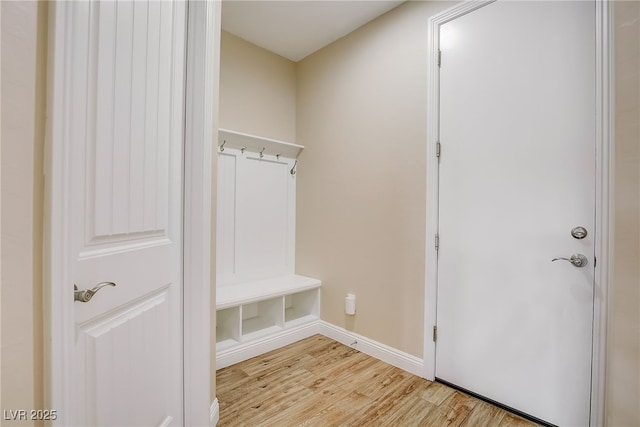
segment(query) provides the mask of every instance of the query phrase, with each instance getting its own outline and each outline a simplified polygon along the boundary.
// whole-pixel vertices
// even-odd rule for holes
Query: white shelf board
[[[239,334],[239,331],[234,331],[221,326],[225,325],[216,325],[216,342],[223,342],[229,340],[237,342],[237,338]]]
[[[245,326],[250,330],[246,333],[243,333],[242,337],[242,341],[251,341],[261,337],[279,332],[283,330],[283,328],[279,326],[275,325],[268,327],[263,327],[259,325],[260,321],[255,322],[259,324],[253,324],[253,319],[249,319],[251,324]]]
[[[304,147],[300,145],[288,142],[258,136],[220,128],[219,131],[219,140],[218,142],[221,146],[224,142],[224,147],[230,147],[238,149],[245,148],[250,151],[255,152],[259,152],[264,148],[264,153],[274,155],[279,154],[282,156],[290,158],[296,158]]]
[[[285,328],[290,328],[308,323],[315,321],[319,319],[318,316],[310,314],[306,314],[306,315],[290,318],[292,319],[285,321]]]
[[[294,306],[295,307],[286,308],[285,311],[285,322],[289,322],[313,313],[311,313],[307,310],[303,309],[302,307]]]
[[[274,297],[282,296],[306,290],[317,288],[321,286],[321,280],[299,275],[289,275],[270,279],[231,285],[221,285],[216,288],[216,309],[219,310],[226,308],[259,301]]]
[[[216,350],[217,352],[227,350],[225,349],[231,348],[239,344],[239,341],[232,339],[223,339],[225,340],[217,341],[216,344]]]

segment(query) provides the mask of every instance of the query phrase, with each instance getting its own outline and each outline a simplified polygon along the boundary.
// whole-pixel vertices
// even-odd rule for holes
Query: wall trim
[[[216,369],[220,369],[252,358],[312,336],[319,333],[319,320],[290,329],[283,330],[282,332],[251,341],[217,353],[216,358]]]
[[[47,111],[44,172],[45,178],[44,265],[43,297],[44,321],[44,360],[45,364],[44,395],[45,407],[57,409],[61,415],[52,425],[65,425],[65,414],[70,414],[72,408],[70,383],[69,379],[72,371],[70,360],[66,356],[73,347],[72,334],[67,331],[74,322],[70,315],[73,306],[68,289],[70,264],[64,255],[67,249],[64,245],[68,234],[65,218],[69,210],[67,204],[61,201],[70,180],[64,152],[66,144],[66,127],[63,118],[57,116],[67,110],[68,102],[65,98],[65,57],[67,53],[65,40],[70,37],[69,9],[65,3],[54,3],[49,10],[47,74]]]
[[[422,375],[429,380],[435,380],[436,348],[432,337],[432,332],[437,320],[436,314],[438,266],[435,245],[435,237],[438,232],[439,214],[438,200],[439,194],[439,176],[438,171],[439,161],[436,155],[436,145],[439,140],[439,69],[437,65],[438,61],[439,41],[439,29],[441,25],[489,4],[496,0],[475,0],[462,2],[430,18],[428,22],[428,53],[427,76],[428,89],[427,122],[427,174],[426,197],[426,247],[424,308],[424,371]]]
[[[325,321],[318,321],[319,333],[325,336],[362,352],[377,359],[420,377],[424,377],[424,370],[423,359],[409,354],[366,337],[329,323]]]
[[[596,187],[595,256],[598,261],[595,270],[593,320],[592,374],[590,426],[605,426],[607,333],[609,294],[610,285],[613,281],[613,269],[611,264],[614,256],[614,167],[615,161],[614,154],[615,148],[614,127],[614,72],[613,1],[602,0],[595,1],[596,13],[596,171],[595,183]]]
[[[611,264],[613,257],[613,196],[614,157],[613,100],[613,49],[612,0],[597,0],[593,2],[596,9],[596,110],[596,217],[595,256],[597,260],[594,289],[592,365],[591,402],[590,425],[595,426],[604,426],[605,400],[608,299],[609,286],[613,281]],[[496,0],[463,2],[429,19],[428,28],[428,92],[429,96],[427,110],[427,204],[425,298],[424,377],[430,380],[435,379],[435,344],[431,338],[432,328],[436,324],[437,304],[437,253],[434,246],[434,239],[438,229],[438,161],[434,154],[439,137],[439,71],[437,65],[437,55],[439,44],[439,26]]]
[[[216,360],[216,369],[220,369],[252,358],[312,336],[318,334],[325,336],[377,359],[403,370],[418,376],[424,377],[423,359],[409,354],[359,334],[350,331],[322,320],[318,320],[308,324],[257,340],[218,353]]]
[[[211,315],[211,285],[212,171],[212,146],[217,135],[217,118],[214,114],[217,108],[220,40],[220,23],[221,5],[220,1],[205,2],[189,0],[188,7],[186,80],[185,99],[184,172],[183,224],[183,379],[184,383],[183,408],[185,425],[207,425],[207,409],[211,396],[210,383],[211,359],[210,333]]]
[[[215,427],[219,421],[220,416],[219,411],[219,402],[217,398],[215,398],[210,407],[210,421],[209,425],[212,427]]]

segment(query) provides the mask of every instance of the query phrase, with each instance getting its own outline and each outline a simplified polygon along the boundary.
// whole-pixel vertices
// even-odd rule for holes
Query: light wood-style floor
[[[299,342],[218,371],[216,391],[220,406],[220,426],[344,426],[454,426],[477,427],[487,426],[506,427],[532,426],[536,425],[491,405],[438,383],[431,382],[394,367],[321,335],[316,335]]]

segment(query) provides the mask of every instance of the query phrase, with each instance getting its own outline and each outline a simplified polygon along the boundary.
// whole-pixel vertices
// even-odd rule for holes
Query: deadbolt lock
[[[588,234],[587,229],[581,226],[577,226],[571,230],[571,235],[576,239],[584,239]]]

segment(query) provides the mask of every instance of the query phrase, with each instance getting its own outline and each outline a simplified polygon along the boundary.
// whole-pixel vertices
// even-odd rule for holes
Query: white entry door
[[[53,331],[53,346],[63,345],[69,350],[63,363],[71,374],[64,386],[67,408],[57,408],[60,424],[84,426],[170,426],[183,424],[182,241],[183,136],[186,5],[181,1],[148,2],[119,0],[99,2],[58,2],[52,7],[53,47],[52,132],[61,145],[52,147],[52,167],[61,187],[62,200],[53,200],[63,213],[59,224],[52,224],[52,235],[56,235],[58,227],[66,232],[56,244],[63,253],[53,254],[52,263],[60,262],[68,289],[64,302],[65,312],[51,314],[63,318],[63,331]],[[74,301],[74,283],[81,291],[90,289],[110,281],[86,302]]]
[[[595,1],[539,1],[523,2],[497,1],[441,25],[440,111],[439,232],[437,307],[436,377],[549,423],[564,426],[589,426],[594,288],[595,146]],[[574,230],[582,226],[588,234],[583,238]],[[579,265],[581,254],[588,264]]]

